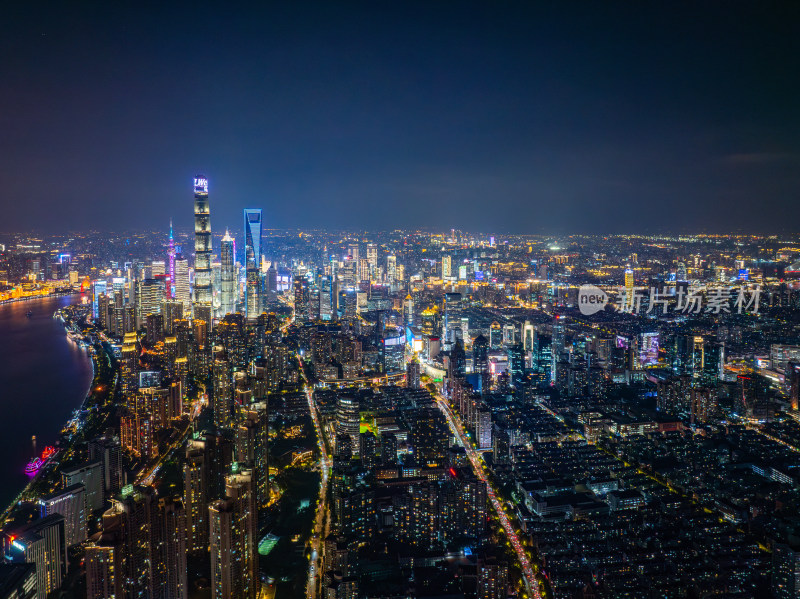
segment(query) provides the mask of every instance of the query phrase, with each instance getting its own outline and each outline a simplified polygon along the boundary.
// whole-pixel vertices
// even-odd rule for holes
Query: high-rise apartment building
[[[205,550],[208,546],[208,504],[212,496],[212,475],[214,468],[212,438],[204,439],[189,439],[187,446],[183,468],[184,484],[183,504],[185,509],[187,534],[187,551],[193,551]]]
[[[210,528],[211,574],[212,598],[217,599],[256,599],[259,587],[256,547],[256,534],[257,528],[254,486],[252,472],[248,470],[242,470],[226,478],[226,498],[212,502],[208,507]]]
[[[62,483],[65,489],[77,484],[82,484],[85,489],[85,509],[88,518],[92,511],[97,510],[102,508],[104,504],[103,481],[103,474],[102,463],[99,461],[91,461],[62,471]]]
[[[774,546],[772,560],[773,565],[772,580],[772,596],[776,599],[795,599],[800,598],[800,551],[795,547],[786,544],[778,543]]]
[[[235,455],[237,463],[252,471],[254,479],[255,505],[257,510],[262,510],[267,506],[269,499],[268,464],[268,430],[269,426],[267,406],[267,402],[254,402],[239,409],[239,424],[235,433]]]

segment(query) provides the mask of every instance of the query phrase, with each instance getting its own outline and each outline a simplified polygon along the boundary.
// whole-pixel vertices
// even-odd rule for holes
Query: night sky
[[[192,178],[197,171],[209,175],[213,228],[241,227],[241,208],[263,207],[266,227],[393,228],[462,229],[503,233],[714,231],[796,232],[800,216],[800,14],[795,3],[483,2],[284,2],[255,10],[197,3],[166,8],[140,3],[41,2],[2,2],[0,18],[0,230],[166,228],[171,216],[181,229],[192,226]]]

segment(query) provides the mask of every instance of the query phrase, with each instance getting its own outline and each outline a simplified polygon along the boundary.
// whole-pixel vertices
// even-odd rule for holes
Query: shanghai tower
[[[208,179],[202,175],[198,175],[194,180],[195,247],[194,302],[199,305],[210,307],[212,303],[211,267],[211,259],[212,245],[208,191]]]

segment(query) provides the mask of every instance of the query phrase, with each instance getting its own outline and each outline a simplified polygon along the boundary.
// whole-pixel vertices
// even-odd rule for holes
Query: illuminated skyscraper
[[[261,281],[260,274],[262,231],[262,209],[244,209],[245,246],[246,290],[245,300],[246,312],[246,319],[256,319],[261,312]]]
[[[226,498],[209,504],[212,592],[213,599],[256,599],[258,592],[258,575],[256,545],[256,534],[257,526],[254,482],[252,472],[248,470],[242,470],[226,478]]]
[[[186,450],[186,458],[183,466],[184,486],[183,504],[185,509],[187,528],[187,550],[192,551],[204,550],[208,545],[208,513],[207,506],[212,495],[213,449],[211,445],[214,437],[188,440]]]
[[[553,330],[551,346],[551,381],[556,381],[557,368],[561,355],[565,348],[566,338],[566,321],[564,316],[557,316],[553,323],[552,330]]]
[[[348,254],[356,265],[359,261],[359,243],[350,243],[348,246]]]
[[[371,276],[371,271],[369,263],[367,259],[361,258],[358,263],[358,268],[357,281],[369,281]]]
[[[444,305],[443,340],[445,344],[453,344],[457,339],[462,337],[463,331],[461,327],[462,303],[462,297],[460,293],[447,293],[445,296]]]
[[[184,258],[176,258],[175,265],[175,278],[173,283],[174,287],[174,299],[183,303],[183,314],[187,317],[191,315],[191,294],[189,278],[189,266],[188,261]]]
[[[392,286],[395,282],[397,277],[397,264],[395,255],[388,255],[387,258],[387,269],[386,273],[387,277],[387,283]]]
[[[221,271],[220,275],[221,281],[220,298],[221,302],[219,316],[222,317],[235,312],[236,296],[235,292],[236,288],[236,275],[234,266],[235,246],[235,242],[226,229],[226,233],[221,242]]]
[[[452,274],[452,258],[448,255],[443,256],[441,261],[442,271],[442,278],[449,278]]]
[[[405,325],[409,326],[413,326],[414,322],[414,303],[413,299],[410,294],[407,294],[403,304],[404,321]]]
[[[237,463],[244,465],[253,472],[256,509],[261,510],[267,507],[269,500],[268,455],[268,430],[269,426],[267,406],[267,402],[254,402],[239,409],[239,424],[235,432],[235,455]]]
[[[320,280],[319,289],[319,319],[325,321],[331,320],[333,316],[333,308],[335,300],[333,291],[334,287],[333,282],[330,277],[325,276]]]
[[[306,278],[296,278],[293,283],[294,287],[294,302],[295,320],[299,323],[306,322],[309,317],[309,297],[308,284]]]
[[[139,352],[138,339],[136,333],[128,333],[124,335],[120,363],[120,372],[122,396],[127,401],[132,399],[138,388]]]
[[[52,514],[60,514],[64,519],[65,530],[64,534],[67,547],[86,541],[87,537],[85,487],[81,484],[76,484],[40,498],[39,503],[41,517],[44,518]]]
[[[199,175],[194,180],[195,246],[195,262],[194,299],[195,303],[205,306],[212,306],[211,262],[212,244],[210,220],[210,213],[208,193],[208,181],[206,177]]]
[[[627,297],[631,299],[634,286],[634,271],[629,267],[625,269],[624,280],[624,284]],[[628,300],[630,303],[630,299]]]
[[[352,450],[354,455],[358,455],[360,426],[360,404],[358,398],[350,395],[342,395],[337,397],[336,420],[335,425],[336,439],[336,443],[339,444],[341,439],[345,438],[349,438]]]
[[[688,281],[688,276],[686,264],[681,261],[677,263],[676,276],[676,280],[680,282],[684,282]]]
[[[378,255],[377,248],[377,244],[373,243],[368,243],[366,250],[366,257],[369,266],[370,276],[374,276],[374,274],[377,269],[378,262],[377,255]]]
[[[175,298],[175,268],[176,250],[174,240],[172,220],[170,218],[170,228],[167,253],[168,257],[167,270],[168,279],[167,288],[167,298]]]

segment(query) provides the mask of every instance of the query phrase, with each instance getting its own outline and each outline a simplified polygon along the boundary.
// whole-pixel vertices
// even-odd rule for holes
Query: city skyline
[[[153,8],[91,1],[72,5],[0,6],[0,153],[3,157],[0,234],[0,511],[0,599],[607,599],[656,597],[800,599],[800,231],[800,82],[800,3],[549,3],[297,2],[236,6],[172,3]]]

